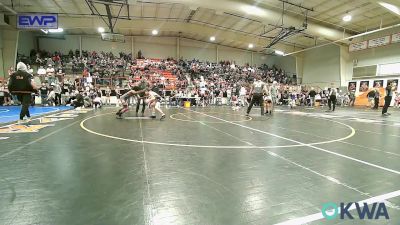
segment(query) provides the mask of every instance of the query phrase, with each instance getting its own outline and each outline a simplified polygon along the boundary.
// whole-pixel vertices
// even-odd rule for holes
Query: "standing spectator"
[[[331,109],[334,113],[335,109],[337,100],[337,92],[336,88],[332,87],[331,89],[330,87],[328,98],[328,102],[329,112]]]
[[[8,86],[7,83],[1,83],[1,80],[0,83],[0,94],[2,94],[3,99],[2,104],[5,106],[13,104],[11,102],[11,96],[8,90]]]
[[[395,98],[395,102],[394,107],[396,108],[400,108],[400,93],[397,93]]]
[[[57,105],[61,105],[61,94],[62,90],[60,85],[57,81],[53,86],[55,94],[55,104]]]
[[[240,88],[240,98],[241,106],[244,107],[247,102],[246,97],[246,92],[247,92],[245,87],[242,85]]]
[[[10,67],[8,71],[8,75],[10,76],[15,72],[13,67]]]
[[[46,101],[49,106],[54,106],[55,104],[55,98],[56,94],[55,96],[54,86],[51,86],[49,89],[49,93],[47,98]]]
[[[111,105],[111,99],[110,101],[111,95],[111,90],[109,86],[108,85],[105,91],[106,101],[105,99],[105,104],[110,105]]]
[[[27,68],[25,64],[21,62],[20,61],[17,65],[17,71],[15,72],[10,76],[9,87],[10,92],[17,95],[18,100],[22,103],[22,105],[20,113],[20,118],[19,123],[23,122],[25,115],[28,119],[24,122],[30,122],[30,117],[29,106],[31,102],[31,93],[35,92],[36,87],[32,79],[32,75],[31,75],[27,72]]]
[[[310,99],[310,106],[313,107],[315,106],[315,97],[317,94],[313,87],[312,87],[308,94]]]
[[[275,81],[273,81],[273,83],[271,87],[270,93],[272,100],[272,104],[276,105],[278,102],[278,91],[277,82]]]
[[[379,100],[380,96],[379,89],[377,88],[373,89],[375,90],[374,97],[374,105],[373,109],[378,109],[379,105]]]
[[[41,98],[41,102],[42,106],[45,106],[47,103],[47,95],[48,97],[49,90],[46,84],[44,83],[42,83],[41,88],[40,86],[39,93]]]
[[[355,100],[355,90],[349,90],[349,98],[350,102],[349,100],[349,106],[354,106]]]
[[[390,82],[387,86],[386,88],[385,103],[382,110],[382,115],[384,116],[388,116],[391,114],[387,112],[391,102],[392,101],[393,91],[394,88],[392,84],[394,82]]]
[[[375,90],[376,91],[374,88],[372,91],[371,89],[370,93],[369,91],[367,95],[368,99],[368,105],[370,108],[374,108]]]

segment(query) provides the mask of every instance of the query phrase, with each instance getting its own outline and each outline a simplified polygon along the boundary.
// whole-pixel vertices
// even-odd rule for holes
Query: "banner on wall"
[[[387,45],[395,43],[400,43],[400,33],[397,33],[390,35],[373,39],[355,43],[351,43],[349,46],[349,52],[364,50],[368,48],[373,48]]]
[[[125,36],[121,34],[111,33],[101,33],[101,39],[104,41],[119,42],[124,43],[125,41]]]
[[[350,44],[349,49],[350,52],[362,50],[367,49],[368,45],[368,41],[364,41],[362,42]]]
[[[17,28],[20,29],[57,29],[58,27],[58,14],[18,14],[17,17]]]
[[[385,89],[390,82],[392,82],[395,87],[395,94],[399,92],[399,78],[395,79],[386,79],[372,80],[352,81],[348,82],[348,88],[349,92],[353,90],[356,94],[355,105],[358,106],[369,106],[368,95],[368,93],[374,90],[374,89],[378,90],[380,95],[379,106],[383,106],[384,104],[384,100],[386,93]],[[393,106],[395,97],[393,99],[391,105],[392,106]]]
[[[384,104],[385,91],[384,86],[384,80],[374,80],[373,84],[373,88],[377,89],[379,92],[379,106],[383,106]]]
[[[365,81],[360,81],[359,85],[358,92],[356,92],[356,96],[355,103],[356,106],[363,106],[368,105],[368,97],[367,97],[369,90],[369,85],[370,83],[371,82],[363,80]]]
[[[392,43],[396,43],[400,42],[400,33],[395,33],[397,34],[393,34],[391,40],[392,38]]]
[[[356,89],[356,86],[357,82],[349,82],[348,86],[348,90],[349,92],[354,91],[355,93]]]
[[[362,81],[360,83],[359,90],[360,94],[362,92],[367,92],[369,88],[369,81]]]
[[[381,46],[388,45],[390,42],[390,36],[383,36],[385,37],[376,38],[368,41],[368,48],[372,48]]]
[[[386,88],[388,84],[391,83],[392,83],[392,88],[394,85],[396,92],[398,89],[398,84],[399,80],[397,79],[389,79],[387,82]]]

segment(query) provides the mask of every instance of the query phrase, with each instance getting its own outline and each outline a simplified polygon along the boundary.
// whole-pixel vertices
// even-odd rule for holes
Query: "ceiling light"
[[[63,32],[63,28],[58,27],[60,28],[56,29],[49,29],[48,32],[53,33],[59,33]]]
[[[159,31],[158,33],[158,30],[152,30],[152,35],[158,35]]]
[[[284,54],[284,52],[279,50],[275,50],[275,54],[283,56]]]
[[[100,33],[104,33],[105,31],[106,30],[102,27],[98,27],[98,32]]]
[[[250,47],[250,49],[254,47],[254,45],[250,43],[248,46],[249,49]]]
[[[212,42],[216,40],[215,36],[211,36],[210,38],[210,42],[211,40]]]
[[[379,4],[392,12],[398,15],[400,15],[400,10],[397,6],[387,3],[383,2],[379,2]]]
[[[250,5],[244,5],[241,7],[242,11],[243,11],[247,14],[259,16],[265,16],[266,14],[266,12],[262,9],[256,6]]]
[[[348,14],[346,15],[342,18],[344,20],[342,21],[348,22],[352,20],[352,16]]]

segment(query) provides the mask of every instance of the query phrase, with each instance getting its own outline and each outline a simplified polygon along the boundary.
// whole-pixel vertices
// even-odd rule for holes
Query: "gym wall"
[[[312,85],[322,87],[330,86],[332,82],[336,86],[340,86],[340,47],[335,45],[328,45],[328,46],[317,48],[304,52],[303,63],[303,83]]]
[[[132,53],[136,56],[140,49],[145,58],[166,58],[168,57],[188,59],[199,59],[203,61],[207,61],[214,62],[222,60],[234,61],[239,65],[243,65],[247,63],[259,65],[266,63],[269,56],[262,54],[241,49],[232,48],[218,45],[217,44],[204,42],[183,38],[171,37],[151,37],[145,36],[125,37],[125,43],[111,42],[102,41],[99,35],[64,35],[58,38],[50,38],[43,36],[36,36],[28,32],[21,32],[22,38],[18,46],[18,52],[27,55],[33,47],[52,52],[59,51],[67,54],[71,49],[74,51],[82,46],[82,50],[93,51],[101,51],[112,52],[117,55],[119,52]],[[31,44],[36,42],[37,37],[38,46]]]

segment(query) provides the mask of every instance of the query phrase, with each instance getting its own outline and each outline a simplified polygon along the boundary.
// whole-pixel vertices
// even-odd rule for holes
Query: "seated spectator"
[[[47,70],[42,67],[44,66],[40,66],[37,72],[38,75],[46,75],[47,72],[45,71]]]
[[[47,69],[46,70],[46,74],[49,76],[53,76],[55,73],[55,71],[52,65],[50,64],[49,64]]]

